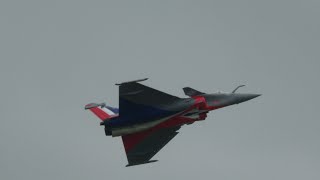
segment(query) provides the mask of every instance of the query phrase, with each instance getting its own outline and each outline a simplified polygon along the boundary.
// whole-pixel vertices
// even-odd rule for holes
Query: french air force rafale
[[[99,104],[93,103],[86,105],[84,109],[88,109],[101,119],[100,125],[105,127],[105,135],[114,137],[121,136],[127,157],[128,162],[128,166],[143,164],[158,161],[150,159],[159,151],[172,139],[178,134],[178,130],[185,124],[191,124],[197,121],[205,120],[209,111],[244,102],[259,96],[259,94],[244,94],[236,93],[236,90],[244,85],[239,86],[230,93],[221,93],[207,94],[188,87],[183,88],[185,94],[191,98],[179,98],[138,83],[148,78],[115,84],[119,86],[119,109],[108,106],[104,103]]]

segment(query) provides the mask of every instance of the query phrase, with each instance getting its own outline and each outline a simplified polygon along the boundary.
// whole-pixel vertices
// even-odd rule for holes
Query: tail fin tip
[[[85,106],[85,110],[92,109],[90,108],[100,107],[98,106],[103,107],[105,106],[105,103],[99,103],[101,104],[94,103],[90,103]]]

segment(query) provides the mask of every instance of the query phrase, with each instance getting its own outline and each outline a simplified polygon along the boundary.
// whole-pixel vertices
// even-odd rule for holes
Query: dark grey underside
[[[153,160],[149,160],[157,153],[172,139],[178,134],[177,130],[179,130],[181,126],[176,126],[178,127],[175,127],[160,129],[152,133],[143,140],[127,153],[127,158],[129,163],[127,166],[137,165],[142,164],[153,162],[156,162]]]

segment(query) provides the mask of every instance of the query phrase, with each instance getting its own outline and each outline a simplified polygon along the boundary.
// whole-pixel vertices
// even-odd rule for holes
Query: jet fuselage
[[[186,124],[190,124],[195,121],[204,120],[206,117],[206,113],[210,111],[228,106],[241,103],[257,97],[261,95],[257,94],[250,94],[228,93],[215,93],[213,94],[206,94],[190,97],[192,98],[183,98],[176,101],[170,104],[164,104],[160,106],[156,107],[149,107],[145,109],[145,113],[143,117],[135,116],[134,109],[130,114],[130,116],[118,116],[102,123],[102,125],[105,125],[105,130],[107,135],[118,136],[135,133],[149,129],[154,127],[162,123],[171,119],[179,117],[188,119],[188,121],[182,120],[174,122],[178,125]]]

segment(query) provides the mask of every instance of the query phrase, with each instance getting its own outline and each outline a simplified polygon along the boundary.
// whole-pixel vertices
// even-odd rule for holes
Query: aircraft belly
[[[176,116],[181,113],[177,113],[177,114],[160,119],[153,121],[145,123],[133,125],[131,126],[124,127],[112,129],[112,137],[121,136],[129,134],[131,134],[146,130],[151,128]]]

